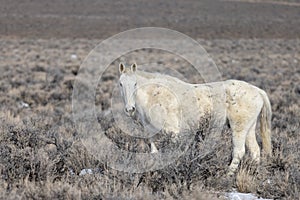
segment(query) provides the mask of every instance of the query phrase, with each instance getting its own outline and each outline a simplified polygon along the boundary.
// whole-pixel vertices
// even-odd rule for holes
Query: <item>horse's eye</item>
[[[135,86],[136,88],[137,84],[136,82],[134,86]]]

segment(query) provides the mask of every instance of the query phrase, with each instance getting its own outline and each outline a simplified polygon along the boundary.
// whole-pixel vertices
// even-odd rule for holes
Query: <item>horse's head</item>
[[[129,68],[125,68],[125,66],[121,63],[120,62],[119,68],[120,74],[119,83],[121,94],[123,98],[125,105],[125,113],[129,116],[133,116],[136,110],[135,101],[136,97],[137,81],[136,74],[135,74],[137,66],[134,64]]]

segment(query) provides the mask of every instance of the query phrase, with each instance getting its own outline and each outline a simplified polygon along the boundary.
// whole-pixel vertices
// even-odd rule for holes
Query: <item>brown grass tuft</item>
[[[256,190],[257,184],[256,175],[256,171],[257,163],[255,163],[250,160],[243,160],[240,165],[240,167],[237,173],[236,178],[236,183],[237,189],[239,192],[246,193],[254,193]]]

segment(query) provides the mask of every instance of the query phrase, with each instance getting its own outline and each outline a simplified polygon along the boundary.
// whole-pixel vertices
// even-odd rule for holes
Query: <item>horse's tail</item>
[[[266,155],[270,155],[272,154],[271,135],[271,120],[272,114],[271,105],[268,97],[265,91],[261,90],[260,89],[260,93],[263,99],[263,106],[261,111],[260,124],[260,129],[262,140],[263,150],[268,154]]]

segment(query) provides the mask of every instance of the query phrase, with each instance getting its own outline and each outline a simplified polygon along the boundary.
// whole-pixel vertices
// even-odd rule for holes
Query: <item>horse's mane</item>
[[[190,84],[183,81],[176,77],[171,76],[166,74],[162,74],[157,72],[153,73],[145,71],[139,70],[135,73],[137,73],[137,75],[141,76],[147,79],[160,79],[158,78],[171,80],[178,83],[179,83]]]

